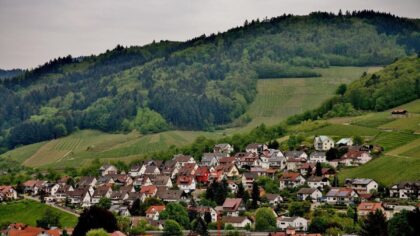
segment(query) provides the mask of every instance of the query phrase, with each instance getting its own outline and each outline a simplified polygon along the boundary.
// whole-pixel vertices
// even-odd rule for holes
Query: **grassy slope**
[[[26,200],[18,201],[0,204],[0,224],[8,222],[18,222],[34,226],[36,226],[36,221],[42,217],[44,213],[47,208],[51,208],[55,212],[57,212],[60,216],[60,222],[63,227],[74,227],[77,222],[77,217],[74,216],[51,207],[34,201]]]
[[[371,142],[385,147],[385,155],[374,160],[360,167],[341,170],[340,177],[341,180],[351,177],[361,177],[372,178],[381,183],[388,185],[404,180],[420,180],[420,134],[411,133],[419,129],[413,129],[413,123],[411,118],[402,118],[396,119],[390,118],[390,111],[367,114],[361,117],[353,118],[353,122],[359,125],[364,125],[372,129],[377,129],[379,133]],[[416,100],[400,107],[408,110],[412,117],[417,116],[420,112],[420,100]],[[392,126],[392,130],[383,131],[380,129],[388,129]]]
[[[336,87],[341,83],[348,83],[358,78],[365,71],[378,71],[378,67],[333,67],[326,69],[317,69],[323,76],[318,78],[292,79],[267,79],[258,81],[258,94],[255,100],[248,109],[248,114],[253,120],[245,126],[212,132],[190,131],[169,131],[161,133],[142,136],[135,132],[128,134],[108,134],[97,131],[86,130],[77,132],[66,137],[38,144],[22,147],[6,153],[1,156],[17,160],[28,166],[62,168],[66,166],[78,167],[87,163],[94,158],[105,158],[109,160],[118,159],[128,161],[139,158],[146,153],[166,149],[173,145],[180,146],[189,144],[200,135],[216,138],[235,133],[248,131],[262,123],[269,125],[275,124],[289,116],[317,106],[334,93]]]

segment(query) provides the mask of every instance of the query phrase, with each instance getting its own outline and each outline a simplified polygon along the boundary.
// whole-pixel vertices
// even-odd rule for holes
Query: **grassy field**
[[[166,149],[173,145],[178,146],[183,146],[191,142],[201,135],[210,137],[223,136],[223,132],[210,132],[180,131],[168,131],[157,134],[147,135],[143,136],[135,132],[127,134],[109,134],[92,130],[83,130],[62,138],[20,148],[13,150],[2,155],[2,157],[9,158],[20,162],[27,166],[36,167],[44,167],[61,168],[67,166],[77,167],[87,164],[95,158],[101,158],[105,160],[113,160],[120,159],[126,161],[140,158],[142,154],[153,152],[160,150]]]
[[[332,124],[309,132],[309,134],[316,135],[327,135],[331,136],[348,137],[357,136],[355,135],[364,136],[376,136],[380,131],[377,129],[353,125],[339,124]]]
[[[250,106],[247,113],[253,120],[245,128],[246,131],[262,123],[269,125],[273,125],[290,116],[317,107],[325,100],[333,95],[339,84],[345,83],[349,83],[356,79],[360,78],[361,74],[366,71],[371,72],[378,71],[381,67],[333,67],[325,69],[315,69],[323,76],[318,78],[301,78],[279,79],[267,79],[259,80],[257,86],[258,95],[255,100]]]
[[[118,160],[129,161],[141,158],[144,154],[160,150],[165,150],[172,146],[180,146],[187,145],[200,136],[204,136],[212,138],[220,138],[226,135],[248,131],[262,123],[269,125],[277,124],[289,116],[316,107],[333,94],[337,86],[342,83],[348,83],[360,77],[364,71],[378,71],[379,67],[333,67],[325,69],[316,69],[323,77],[311,78],[273,79],[259,80],[257,84],[258,93],[256,99],[250,106],[247,113],[253,120],[244,126],[212,132],[190,131],[168,131],[157,134],[141,135],[135,132],[127,134],[109,134],[97,131],[88,130],[80,131],[66,137],[51,141],[22,147],[6,153],[0,156],[18,161],[27,166],[36,167],[42,167],[63,168],[67,166],[80,167],[97,158],[104,160]],[[362,130],[367,135],[371,135],[372,130]],[[342,134],[347,135],[348,131]]]
[[[36,226],[36,220],[40,219],[43,215],[45,211],[49,208],[56,212],[60,215],[60,222],[63,227],[74,227],[77,222],[77,217],[67,213],[43,204],[34,201],[26,200],[17,201],[5,203],[0,203],[0,224],[5,223],[14,223],[18,222],[34,226]]]
[[[420,158],[410,158],[399,156],[400,157],[392,156],[384,156],[373,160],[364,165],[360,167],[350,168],[342,170],[339,175],[341,184],[345,178],[371,178],[383,184],[388,186],[401,181],[414,180],[420,180]]]

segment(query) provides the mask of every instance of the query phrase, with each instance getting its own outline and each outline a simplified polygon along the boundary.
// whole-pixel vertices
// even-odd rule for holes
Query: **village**
[[[266,144],[254,143],[248,145],[244,152],[235,152],[232,145],[225,143],[215,145],[212,153],[204,153],[202,157],[196,157],[180,154],[167,161],[157,160],[142,161],[130,167],[128,173],[111,164],[103,164],[98,171],[98,176],[80,176],[73,178],[65,176],[55,182],[35,179],[26,181],[20,186],[0,186],[0,201],[12,201],[22,198],[28,198],[78,214],[86,208],[106,202],[107,208],[114,214],[130,218],[130,227],[134,227],[141,221],[145,221],[158,231],[164,229],[165,221],[160,215],[170,203],[180,204],[190,213],[200,216],[208,225],[209,229],[217,230],[229,228],[246,232],[255,230],[255,216],[250,213],[261,207],[270,207],[276,218],[276,229],[261,235],[271,235],[275,236],[286,235],[321,235],[316,233],[306,233],[311,222],[308,211],[327,207],[339,212],[351,208],[359,218],[379,210],[389,219],[395,214],[404,210],[411,211],[420,205],[420,182],[402,182],[386,188],[373,179],[359,178],[340,180],[337,175],[341,169],[363,165],[375,158],[382,158],[371,153],[374,147],[367,145],[355,145],[352,138],[345,138],[335,141],[330,137],[321,135],[314,138],[313,147],[303,150],[281,151],[277,149],[269,148]],[[305,210],[292,212],[289,205],[304,201],[310,209],[299,206]],[[336,159],[328,160],[327,152],[333,148],[343,154]],[[12,226],[4,231],[6,236],[9,230],[24,231],[25,227],[16,227]],[[144,211],[132,210],[140,204],[147,207]]]

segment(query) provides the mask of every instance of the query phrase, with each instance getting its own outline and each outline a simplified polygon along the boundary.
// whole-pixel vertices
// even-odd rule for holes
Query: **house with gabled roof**
[[[316,136],[314,139],[314,146],[315,150],[320,151],[327,151],[332,148],[334,148],[335,144],[334,140],[328,136],[322,135],[320,136]]]
[[[267,193],[263,196],[266,198],[270,205],[274,206],[282,202],[283,202],[283,198],[278,194],[271,194]]]
[[[222,219],[222,221],[223,223],[232,225],[235,228],[243,228],[247,227],[247,225],[251,226],[252,224],[252,222],[248,217],[244,216],[224,216]]]
[[[291,228],[300,231],[307,231],[308,227],[308,220],[304,219],[306,218],[298,217],[289,217],[284,216],[277,218],[277,228],[284,231],[287,229]]]
[[[258,173],[254,172],[244,172],[242,176],[242,185],[243,185],[245,189],[252,189],[253,184],[257,179],[259,177]]]
[[[47,184],[49,182],[42,180],[29,180],[23,183],[24,190],[24,193],[28,193],[33,195],[37,195],[40,190],[44,188]]]
[[[118,169],[113,165],[109,164],[104,164],[106,165],[101,166],[99,170],[99,171],[102,176],[110,174],[116,174],[118,173]]]
[[[328,178],[321,176],[309,176],[311,177],[307,178],[306,182],[310,188],[317,188],[323,190],[326,186],[330,186],[330,182]]]
[[[129,175],[133,178],[141,175],[144,173],[144,169],[145,169],[142,164],[138,163],[140,164],[136,164],[132,166],[131,167],[129,171]]]
[[[215,153],[204,153],[201,160],[201,166],[206,166],[210,167],[211,166],[215,166],[219,164],[219,156]],[[221,156],[220,158],[222,158]]]
[[[158,193],[157,191],[156,197],[157,197],[163,201],[167,202],[171,202],[186,201],[187,199],[184,195],[184,191],[182,190],[175,190],[163,188],[159,188]]]
[[[111,186],[109,186],[103,185],[105,186],[101,186],[95,189],[91,199],[92,204],[96,204],[99,203],[99,202],[102,197],[109,198],[110,198],[112,193],[112,189]]]
[[[243,210],[245,210],[242,199],[240,198],[226,198],[222,206],[222,210],[229,216],[239,216],[239,212]]]
[[[234,150],[234,146],[227,143],[222,143],[220,144],[216,144],[213,149],[213,152],[216,153],[220,153],[224,155],[225,156],[229,156]]]
[[[148,166],[146,167],[144,172],[143,175],[157,175],[161,174],[161,173],[158,167],[153,165]]]
[[[397,197],[402,199],[406,199],[413,198],[420,199],[420,181],[405,181],[394,185],[390,188],[390,197]]]
[[[264,152],[262,151],[268,148],[266,144],[255,143],[251,143],[250,145],[249,143],[245,149],[246,152],[255,153],[253,154],[258,154],[262,152]]]
[[[356,178],[354,179],[346,179],[345,182],[345,186],[346,186],[353,189],[354,190],[358,193],[361,194],[371,193],[373,191],[377,191],[378,189],[379,184],[375,181],[373,179],[363,178]]]
[[[217,173],[218,173],[217,176],[225,176],[228,178],[232,178],[240,176],[239,171],[235,165],[233,164],[226,164],[224,165],[219,165],[214,168]],[[221,175],[220,173],[221,171]]]
[[[305,179],[300,173],[292,172],[284,172],[280,178],[279,179],[279,188],[281,189],[290,188],[294,188],[302,185],[305,184]]]
[[[216,222],[217,220],[217,214],[216,210],[211,207],[207,206],[189,206],[188,209],[189,212],[194,212],[204,220],[205,216],[206,213],[210,214],[211,218],[211,222]]]
[[[328,162],[326,158],[326,152],[322,151],[315,151],[311,153],[310,152],[309,160],[307,160],[311,163],[315,163],[316,164],[317,162],[322,163],[326,163]]]
[[[239,169],[240,168],[248,168],[256,166],[261,166],[261,162],[259,158],[258,154],[252,152],[248,152],[244,153],[245,152],[240,152],[235,154],[235,162]]]
[[[314,202],[318,202],[321,201],[322,196],[322,192],[319,189],[315,188],[301,188],[297,193],[297,198],[300,200],[310,200]]]
[[[196,169],[195,174],[196,181],[199,183],[206,184],[209,182],[210,172],[207,166],[201,166]]]
[[[9,200],[13,200],[17,199],[17,193],[15,189],[11,186],[2,185],[1,187],[0,185],[0,202],[3,201]]]
[[[383,207],[381,202],[361,202],[357,207],[357,212],[359,215],[360,216],[364,217],[368,215],[370,213],[375,213],[376,211],[377,210],[382,211],[385,215],[385,210]]]
[[[191,176],[195,175],[195,171],[197,170],[198,166],[196,163],[185,163],[183,167],[179,169],[178,174],[178,175],[183,176]]]
[[[158,175],[156,176],[152,176],[154,177],[149,180],[151,180],[151,184],[158,186],[156,187],[161,187],[172,188],[173,186],[173,185],[172,181],[170,177],[165,175]]]
[[[140,190],[140,192],[142,195],[142,201],[145,201],[143,200],[147,198],[154,197],[156,195],[157,191],[157,187],[154,185],[151,185],[147,186],[142,186]]]
[[[82,207],[89,207],[92,205],[91,201],[91,197],[94,191],[92,187],[87,187],[83,188],[75,189],[76,190],[72,191],[67,192],[67,194],[70,204],[76,205],[80,205]]]
[[[331,188],[329,192],[326,195],[326,202],[330,204],[340,204],[338,205],[344,204],[349,205],[347,204],[353,203],[355,199],[359,197],[359,195],[353,189],[349,188],[344,188],[339,187],[335,188]]]
[[[194,191],[196,188],[196,182],[194,177],[192,176],[178,176],[177,181],[177,185],[179,189],[185,191],[183,192],[188,193]]]
[[[365,164],[371,160],[372,158],[368,152],[355,149],[351,149],[341,157],[339,163],[345,166],[357,166]]]
[[[178,173],[178,165],[181,165],[177,162],[173,160],[169,160],[165,162],[162,168],[162,169],[161,173],[164,175],[170,176],[171,179],[174,179]]]
[[[159,220],[159,216],[161,212],[165,210],[165,205],[151,205],[146,211],[146,217],[153,220]]]
[[[173,160],[181,166],[184,166],[184,164],[189,163],[196,163],[195,159],[192,156],[180,154],[178,154],[174,156],[172,160]]]
[[[303,159],[307,160],[308,158],[308,156],[306,152],[305,151],[297,150],[291,150],[293,151],[288,151],[284,154],[287,160],[292,159]]]

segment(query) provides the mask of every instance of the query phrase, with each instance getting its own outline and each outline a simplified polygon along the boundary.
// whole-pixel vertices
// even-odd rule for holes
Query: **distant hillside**
[[[315,67],[380,65],[390,63],[397,57],[404,57],[420,50],[420,25],[418,21],[370,11],[363,11],[336,15],[327,13],[313,13],[307,16],[284,15],[276,18],[247,22],[242,26],[217,35],[203,36],[184,42],[173,42],[163,41],[140,47],[126,48],[119,46],[100,55],[78,58],[67,57],[55,59],[21,76],[3,81],[0,87],[0,121],[0,145],[4,149],[51,139],[66,135],[78,129],[96,129],[109,132],[129,131],[135,129],[143,133],[156,132],[174,128],[192,130],[209,130],[232,121],[245,113],[250,103],[255,99],[257,78],[303,77],[319,75],[311,69]]]
[[[9,79],[14,77],[19,76],[24,73],[24,71],[20,69],[16,69],[6,70],[0,69],[0,81],[5,79]]]
[[[390,108],[395,107],[414,100],[420,97],[420,56],[414,57],[415,56],[398,60],[379,71],[371,74],[364,73],[360,79],[353,82],[347,87],[343,85],[341,91],[337,90],[338,95],[327,101],[319,108],[302,114],[293,116],[288,119],[288,124],[295,124],[301,121],[310,119],[315,120],[322,117],[324,118],[340,116],[357,115],[359,110],[367,110],[382,111]]]

